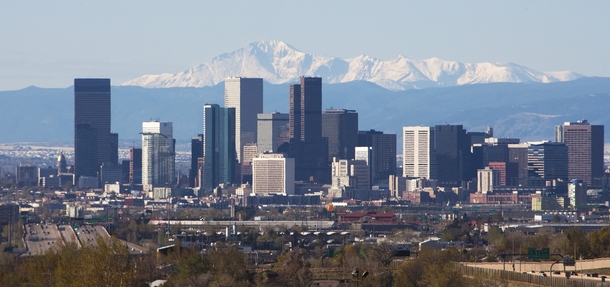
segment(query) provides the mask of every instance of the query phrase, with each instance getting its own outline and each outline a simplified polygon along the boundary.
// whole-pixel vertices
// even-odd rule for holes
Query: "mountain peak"
[[[568,71],[543,73],[510,62],[494,63],[461,63],[433,57],[425,60],[412,60],[401,55],[391,60],[382,60],[366,55],[360,55],[353,58],[345,59],[304,53],[282,41],[274,40],[251,42],[241,49],[217,56],[209,62],[183,72],[175,74],[146,75],[121,84],[148,87],[195,87],[212,86],[222,82],[228,77],[234,76],[263,78],[268,82],[276,84],[296,82],[301,75],[315,75],[323,78],[325,83],[340,83],[352,81],[369,81],[390,90],[403,90],[407,89],[495,82],[552,82],[572,80],[583,76]]]

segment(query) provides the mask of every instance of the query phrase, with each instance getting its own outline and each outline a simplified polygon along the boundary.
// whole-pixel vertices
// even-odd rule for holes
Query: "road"
[[[27,248],[27,252],[23,255],[42,255],[46,254],[50,250],[58,250],[64,246],[64,242],[56,225],[52,224],[26,224],[25,237],[25,243]]]
[[[63,240],[66,245],[73,243],[75,243],[80,249],[81,245],[80,242],[79,242],[75,232],[74,231],[70,225],[60,225],[58,228],[59,231]]]
[[[111,239],[106,229],[102,226],[84,225],[79,228],[75,231],[82,246],[97,246],[96,238],[99,237],[107,241]],[[121,240],[120,241],[124,244],[126,244],[130,254],[141,254],[148,252],[141,246]]]
[[[104,240],[109,240],[110,238],[105,230],[102,226],[83,225],[78,228],[75,231],[79,241],[82,246],[97,246],[97,237],[101,237]]]

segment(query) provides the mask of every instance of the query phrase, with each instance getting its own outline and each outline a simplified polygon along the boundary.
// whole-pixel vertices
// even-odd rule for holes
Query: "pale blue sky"
[[[610,46],[610,1],[311,1],[105,1],[4,1],[0,6],[0,90],[20,89],[32,85],[43,87],[69,87],[75,77],[111,77],[113,86],[144,74],[176,73],[206,62],[220,54],[241,48],[251,42],[263,40],[281,40],[304,52],[346,58],[364,54],[383,59],[391,59],[399,55],[414,59],[438,58],[463,62],[513,62],[541,71],[569,70],[591,76],[610,76],[610,58],[607,53]]]

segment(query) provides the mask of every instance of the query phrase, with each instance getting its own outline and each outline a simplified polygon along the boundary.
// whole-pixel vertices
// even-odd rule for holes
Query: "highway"
[[[101,237],[104,240],[109,240],[110,238],[105,230],[102,226],[83,225],[78,228],[75,231],[79,241],[82,246],[97,246],[97,237]]]
[[[42,255],[46,254],[50,250],[59,250],[59,248],[63,247],[64,243],[59,231],[56,225],[50,224],[27,224],[25,232],[26,235],[24,240],[27,248],[27,252],[23,255]]]
[[[80,249],[81,245],[77,238],[76,234],[70,225],[59,225],[58,229],[65,244],[67,245],[71,243],[75,243]]]
[[[102,226],[83,225],[75,231],[82,246],[97,246],[96,238],[99,236],[106,241],[110,240],[110,235],[108,234],[106,229]],[[121,240],[121,242],[127,245],[130,254],[138,254],[147,253],[147,251],[141,246],[128,242]]]

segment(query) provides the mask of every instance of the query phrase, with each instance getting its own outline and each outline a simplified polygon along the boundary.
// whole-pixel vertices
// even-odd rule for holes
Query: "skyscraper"
[[[130,148],[129,177],[129,183],[132,185],[138,185],[142,184],[142,149],[133,147]]]
[[[255,143],[257,139],[257,115],[263,113],[263,78],[248,78],[232,77],[225,80],[225,91],[224,102],[225,108],[235,108],[235,137],[237,156],[238,161],[242,164],[243,158],[242,154],[244,144]]]
[[[471,165],[471,154],[470,145],[471,141],[462,125],[437,125],[435,128],[435,142],[437,166],[437,178],[439,186],[452,187],[461,186],[464,181],[468,181],[477,176],[472,174]]]
[[[535,143],[531,143],[528,147],[528,171],[529,177],[539,178],[543,181],[559,180],[565,182],[568,180],[568,149],[565,143],[549,142],[537,142]]]
[[[354,149],[357,145],[358,141],[358,114],[355,110],[335,109],[327,109],[322,115],[322,136],[328,138],[329,156],[329,163],[335,157],[339,159],[354,159]]]
[[[586,186],[599,186],[604,173],[604,125],[590,125],[587,120],[582,120],[575,122],[566,122],[562,125],[555,128],[556,133],[555,137],[557,141],[565,143],[568,148],[568,179],[582,179]]]
[[[80,176],[96,176],[102,163],[107,162],[111,162],[111,146],[110,142],[111,132],[111,102],[110,79],[74,79],[74,125],[75,159],[75,177],[77,181]]]
[[[359,131],[358,136],[358,142],[357,146],[367,146],[373,148],[373,170],[372,181],[374,182],[387,181],[390,175],[396,175],[396,169],[397,165],[396,156],[396,151],[397,141],[396,134],[385,134],[380,131],[370,130],[368,131]]]
[[[150,122],[143,122],[142,129],[142,184],[149,186],[164,186],[173,184],[175,179],[175,141],[173,138],[173,126],[171,122],[148,121]]]
[[[205,192],[209,193],[220,184],[230,184],[235,182],[235,174],[237,161],[235,133],[236,125],[235,117],[236,113],[236,108],[222,108],[215,104],[205,104],[203,110],[204,123],[203,140],[203,158],[202,181],[201,185]]]
[[[119,137],[118,133],[111,133],[110,136],[110,162],[114,165],[118,165],[119,163],[119,156],[118,152],[119,146]]]
[[[290,137],[289,134],[289,115],[275,112],[270,114],[258,114],[257,117],[258,121],[257,136],[257,144],[258,150],[262,152],[269,151],[277,152],[277,149],[284,143],[289,142]]]
[[[437,174],[436,150],[435,147],[436,140],[435,133],[435,128],[423,126],[407,126],[403,128],[403,177],[420,177],[428,179],[437,179]]]
[[[300,77],[301,96],[301,102],[300,100],[301,108],[301,140],[305,141],[319,139],[322,135],[322,79],[318,77]]]
[[[280,193],[289,195],[293,195],[295,192],[295,180],[294,176],[295,164],[293,158],[286,158],[281,154],[261,154],[260,156],[252,160],[252,178],[253,176],[252,192],[256,194],[266,195],[270,193]]]
[[[191,167],[189,173],[189,186],[193,187],[197,187],[199,182],[198,181],[199,170],[198,166],[199,158],[203,158],[203,134],[199,134],[198,136],[192,137],[191,142]]]
[[[291,135],[289,153],[291,158],[295,158],[295,178],[299,181],[311,181],[319,183],[331,183],[331,175],[328,157],[328,139],[322,136],[322,82],[321,78],[313,77],[300,77],[300,84],[290,86],[290,101],[289,130]]]

